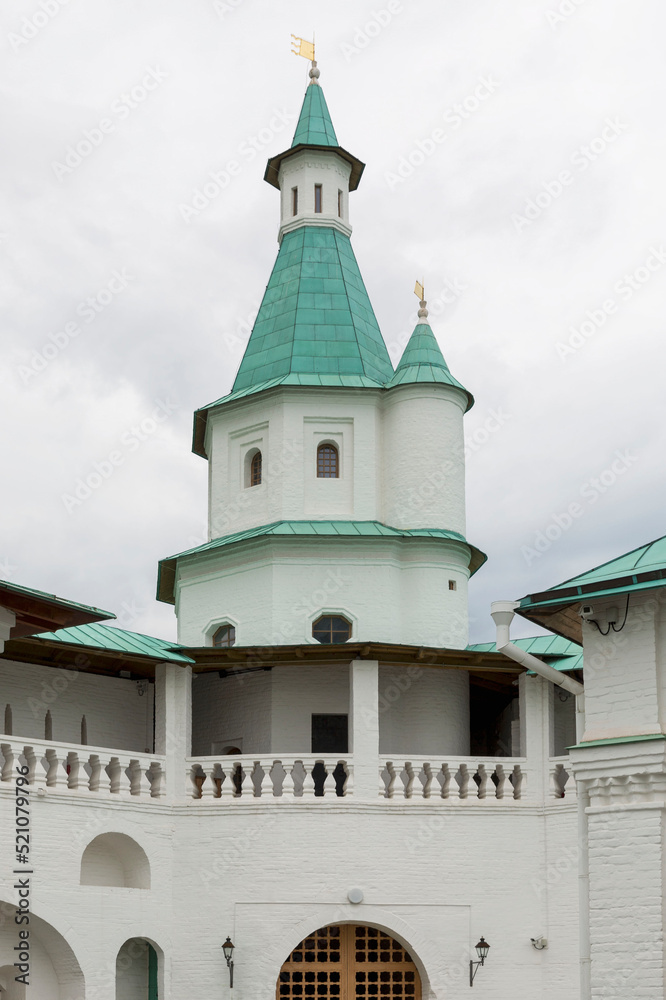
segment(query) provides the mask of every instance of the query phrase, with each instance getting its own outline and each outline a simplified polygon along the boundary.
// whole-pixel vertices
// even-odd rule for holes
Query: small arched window
[[[227,624],[219,627],[213,634],[213,646],[219,648],[229,648],[235,644],[235,627],[231,625]]]
[[[261,484],[262,480],[262,454],[258,450],[252,458],[250,465],[250,487]]]
[[[329,442],[318,446],[317,453],[317,478],[339,478],[339,455],[337,447]]]
[[[319,642],[323,644],[334,644],[343,643],[349,640],[351,636],[352,627],[350,622],[345,618],[341,616],[327,615],[322,615],[313,623],[312,630],[313,637]]]

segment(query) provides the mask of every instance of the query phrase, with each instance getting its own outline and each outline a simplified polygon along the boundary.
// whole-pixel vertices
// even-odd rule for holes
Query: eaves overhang
[[[302,151],[311,150],[334,153],[351,165],[349,184],[349,191],[357,190],[362,175],[365,168],[365,164],[342,147],[326,145],[300,143],[268,159],[264,176],[264,180],[279,190],[279,172],[282,161]]]

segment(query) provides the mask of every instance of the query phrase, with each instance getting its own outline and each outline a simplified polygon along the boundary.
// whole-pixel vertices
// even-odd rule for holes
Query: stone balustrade
[[[17,766],[27,766],[29,770],[27,775],[31,788],[36,790],[51,789],[58,792],[87,793],[156,800],[164,795],[164,757],[72,744],[61,744],[50,741],[23,740],[14,738],[0,737],[0,783],[14,783]]]
[[[483,800],[508,803],[527,798],[527,778],[526,763],[524,759],[505,758],[497,759],[472,759],[461,762],[459,758],[438,758],[431,761],[422,762],[417,758],[405,761],[394,756],[381,758],[379,765],[379,797],[402,801],[443,801],[461,803]]]
[[[267,798],[283,800],[348,797],[352,795],[353,773],[351,759],[333,755],[283,755],[278,756],[236,755],[222,758],[206,757],[189,758],[187,773],[192,797],[203,800],[216,798],[236,802]]]
[[[563,757],[551,758],[549,764],[549,798],[554,799],[565,799],[575,801],[576,797],[576,787],[571,767],[569,756],[561,756]]]

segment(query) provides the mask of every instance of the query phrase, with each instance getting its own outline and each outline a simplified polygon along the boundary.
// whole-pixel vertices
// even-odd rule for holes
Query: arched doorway
[[[276,993],[277,1000],[369,1000],[373,998],[389,1000],[421,1000],[421,980],[416,966],[404,947],[382,930],[364,925],[342,924],[323,927],[308,936],[290,954],[279,974]]]
[[[159,960],[157,952],[150,942],[140,937],[127,940],[118,953],[116,960],[116,1000],[159,1000],[158,983]]]

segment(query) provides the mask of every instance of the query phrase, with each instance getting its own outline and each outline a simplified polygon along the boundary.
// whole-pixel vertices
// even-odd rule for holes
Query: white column
[[[0,607],[0,653],[4,651],[4,644],[10,637],[11,630],[16,623],[16,617],[14,613],[3,607]]]
[[[550,682],[538,676],[533,676],[523,673],[519,679],[520,703],[520,733],[521,751],[526,760],[528,779],[532,783],[527,792],[530,797],[542,803],[547,797],[549,774],[550,740],[549,728],[550,714]]]
[[[378,661],[354,659],[350,665],[350,684],[351,750],[353,754],[354,781],[353,790],[354,798],[376,800],[379,793],[379,733],[378,700]]]
[[[185,785],[185,758],[191,755],[191,702],[192,672],[191,668],[169,663],[156,664],[155,677],[155,753],[166,756],[166,796],[171,799],[183,797]]]

